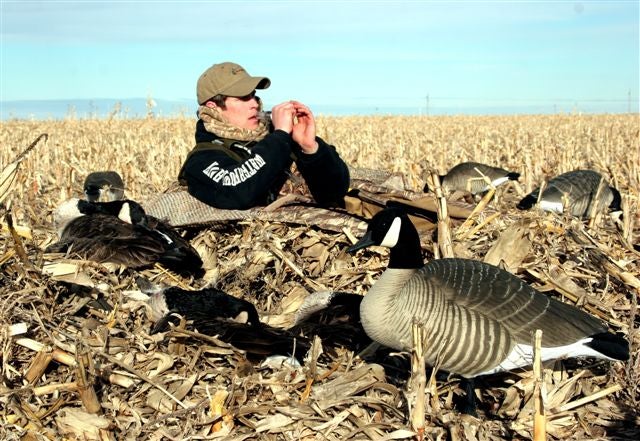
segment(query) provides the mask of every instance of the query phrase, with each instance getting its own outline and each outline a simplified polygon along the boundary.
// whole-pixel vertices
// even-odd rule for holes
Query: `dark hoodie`
[[[201,201],[214,207],[226,209],[244,209],[267,205],[274,201],[287,179],[289,170],[294,161],[305,180],[314,199],[321,206],[341,206],[349,185],[349,173],[346,165],[333,147],[320,138],[316,137],[319,147],[316,153],[312,154],[303,153],[300,146],[293,140],[290,134],[280,130],[272,131],[259,142],[245,142],[222,138],[205,130],[203,121],[199,120],[196,126],[196,146],[188,155],[180,171],[179,180],[188,186],[189,193]]]

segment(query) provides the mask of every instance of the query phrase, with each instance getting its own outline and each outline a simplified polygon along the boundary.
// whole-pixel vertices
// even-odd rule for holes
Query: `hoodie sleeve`
[[[276,130],[252,147],[247,158],[239,162],[230,157],[222,151],[210,150],[199,152],[193,155],[185,165],[184,176],[187,182],[189,193],[201,201],[214,207],[226,209],[245,209],[264,204],[268,197],[269,192],[277,181],[292,163],[291,154],[292,149],[295,145],[289,134],[283,131]]]
[[[349,187],[350,179],[348,167],[340,157],[334,146],[328,144],[320,138],[316,138],[319,147],[316,153],[310,154],[303,153],[299,146],[296,143],[296,164],[307,184],[312,195],[317,203],[322,206],[344,206],[344,199]]]

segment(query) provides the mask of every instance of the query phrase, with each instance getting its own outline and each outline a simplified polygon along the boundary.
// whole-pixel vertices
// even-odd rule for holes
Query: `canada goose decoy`
[[[250,326],[260,326],[259,316],[254,305],[246,300],[235,297],[216,289],[207,288],[196,291],[189,291],[176,287],[153,288],[142,291],[151,296],[148,302],[152,312],[151,318],[155,323],[151,333],[164,332],[167,328],[172,316],[179,315],[196,322],[209,321],[215,318],[221,321],[240,323]]]
[[[556,358],[590,356],[610,360],[627,360],[629,356],[629,343],[620,336],[607,332],[606,326],[599,320],[575,307],[553,299],[537,291],[509,272],[479,261],[457,258],[438,259],[424,264],[417,230],[403,211],[396,209],[384,209],[371,219],[366,234],[347,251],[351,252],[377,244],[391,249],[388,267],[364,297],[359,310],[363,327],[373,340],[397,350],[408,351],[412,350],[412,320],[417,319],[423,321],[428,345],[425,355],[426,362],[433,367],[438,361],[440,369],[469,378],[529,366],[533,358],[532,337],[537,328],[543,331],[541,357],[543,361]]]
[[[60,205],[54,215],[60,239],[44,251],[51,253],[74,253],[88,260],[116,263],[135,269],[139,269],[151,266],[156,262],[179,274],[200,277],[204,274],[201,258],[188,242],[170,227],[161,221],[145,214],[143,208],[134,201],[126,200],[107,202],[91,202],[73,198]]]
[[[489,189],[489,185],[485,180],[483,175],[487,177],[491,181],[491,185],[496,187],[510,180],[517,181],[521,173],[511,172],[501,168],[475,162],[463,162],[455,166],[448,171],[446,175],[440,175],[440,182],[443,189],[448,192],[455,191],[464,191],[472,193],[474,196],[486,193]],[[423,189],[425,193],[429,191],[428,183]]]
[[[83,188],[86,200],[92,202],[104,202],[120,200],[124,199],[124,183],[120,175],[114,171],[101,171],[90,173],[85,179],[83,186]]]
[[[273,327],[261,322],[255,307],[252,303],[230,295],[217,289],[207,288],[196,291],[188,291],[180,288],[156,286],[138,280],[138,284],[142,292],[150,296],[148,301],[151,311],[151,319],[155,322],[150,333],[164,332],[169,329],[169,323],[179,316],[189,321],[191,326],[200,333],[214,336],[246,352],[248,358],[254,361],[260,361],[275,355],[293,355],[298,362],[302,362],[311,345],[310,340],[286,330]]]
[[[618,190],[610,185],[598,172],[591,170],[574,170],[555,177],[549,181],[544,189],[541,197],[539,197],[539,187],[521,200],[516,207],[522,210],[528,210],[538,203],[538,199],[540,199],[539,207],[544,210],[559,213],[567,212],[575,217],[586,218],[592,212],[601,212],[608,208],[609,211],[621,211],[621,196]],[[598,194],[599,186],[602,187]]]

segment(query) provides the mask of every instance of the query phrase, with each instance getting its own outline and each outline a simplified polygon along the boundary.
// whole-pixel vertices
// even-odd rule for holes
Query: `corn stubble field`
[[[135,294],[135,272],[76,262],[77,272],[100,289],[114,309],[110,313],[87,305],[99,290],[84,295],[44,272],[43,249],[56,238],[51,213],[67,197],[80,196],[83,178],[91,171],[113,169],[125,177],[127,197],[141,201],[171,186],[193,141],[193,119],[14,121],[2,122],[0,166],[5,167],[42,133],[49,135],[22,160],[11,193],[0,209],[3,233],[0,239],[0,340],[2,371],[0,390],[0,439],[42,439],[226,439],[230,440],[367,439],[500,440],[533,439],[534,394],[542,388],[546,435],[551,439],[640,439],[640,341],[637,298],[640,293],[640,254],[633,249],[640,235],[640,128],[638,115],[573,115],[546,116],[358,117],[318,117],[318,135],[336,146],[349,166],[388,170],[404,174],[408,188],[419,192],[429,171],[445,172],[460,161],[473,160],[521,172],[520,184],[498,191],[486,210],[499,215],[479,214],[470,226],[452,222],[451,235],[456,256],[484,260],[489,253],[499,256],[509,270],[548,295],[580,307],[609,322],[611,330],[624,333],[631,343],[632,358],[625,364],[574,360],[545,363],[538,383],[530,368],[483,378],[476,386],[481,405],[478,419],[457,413],[451,402],[459,393],[457,377],[440,375],[427,385],[424,422],[414,413],[415,392],[406,387],[410,369],[385,370],[386,364],[345,351],[310,357],[301,369],[248,364],[242,352],[220,341],[179,329],[149,336],[150,322],[143,303]],[[186,231],[208,268],[203,280],[180,279],[153,268],[141,273],[154,281],[197,288],[213,286],[254,302],[263,319],[273,325],[286,326],[305,295],[315,290],[330,289],[364,294],[386,266],[388,250],[377,248],[352,256],[343,251],[353,240],[345,234],[285,223],[256,221]],[[540,212],[521,212],[514,207],[519,198],[550,177],[579,167],[599,170],[623,195],[624,219],[618,225],[606,214],[588,223]],[[517,242],[500,240],[520,230]],[[425,247],[426,259],[432,259],[435,246]]]

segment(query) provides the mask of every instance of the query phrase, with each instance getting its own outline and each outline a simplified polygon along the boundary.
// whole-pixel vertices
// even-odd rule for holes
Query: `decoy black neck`
[[[415,269],[423,267],[424,265],[419,235],[415,227],[407,217],[403,221],[397,244],[390,249],[390,257],[388,267],[400,269]]]
[[[620,193],[616,188],[612,187],[610,187],[610,189],[613,195],[613,199],[609,207],[610,211],[618,211],[622,210],[621,204],[622,204],[621,194]]]

